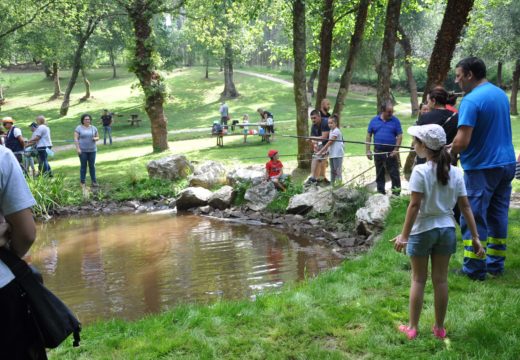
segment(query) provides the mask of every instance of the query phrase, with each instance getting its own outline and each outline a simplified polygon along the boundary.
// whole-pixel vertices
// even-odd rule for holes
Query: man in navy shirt
[[[504,91],[488,82],[486,78],[486,67],[483,61],[475,57],[462,59],[456,66],[456,82],[465,93],[459,108],[458,131],[452,146],[452,152],[460,155],[461,164],[464,170],[464,178],[470,203],[478,229],[480,241],[487,246],[486,255],[483,259],[476,255],[471,245],[472,239],[464,218],[461,216],[461,229],[464,246],[464,260],[462,272],[473,279],[484,280],[487,273],[500,276],[504,271],[508,225],[508,213],[512,188],[511,183],[515,173],[515,156],[512,140],[512,131],[508,98]]]
[[[374,159],[376,170],[376,177],[377,191],[382,194],[386,194],[385,187],[385,167],[391,179],[392,185],[392,193],[399,196],[401,186],[398,160],[399,154],[398,150],[402,140],[402,131],[401,124],[398,118],[393,115],[393,104],[390,102],[385,102],[381,107],[381,113],[372,119],[369,124],[366,139],[366,154],[369,160],[372,160],[373,155],[371,148],[372,136],[374,136],[374,153],[375,151]]]
[[[321,140],[310,140],[313,146],[313,152],[317,153],[328,141],[330,129],[328,125],[328,120],[321,117],[320,111],[315,109],[311,111],[310,116],[312,121],[311,132],[311,137],[323,139]],[[311,166],[311,175],[306,183],[310,184],[319,182],[330,183],[326,178],[325,175],[327,164],[327,156],[313,156]]]

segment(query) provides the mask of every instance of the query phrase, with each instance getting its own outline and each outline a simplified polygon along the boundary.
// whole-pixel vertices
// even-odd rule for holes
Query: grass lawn
[[[431,284],[427,285],[419,337],[414,341],[408,341],[396,329],[399,324],[407,320],[409,281],[409,261],[404,255],[396,253],[388,241],[401,230],[407,201],[401,198],[395,203],[387,221],[387,228],[373,249],[366,254],[344,262],[338,269],[327,272],[314,279],[287,287],[281,293],[261,296],[254,301],[222,301],[209,306],[187,305],[177,307],[168,312],[130,323],[114,320],[85,327],[81,348],[75,349],[66,344],[51,353],[51,358],[62,359],[317,359],[517,359],[520,352],[520,321],[517,316],[520,299],[520,248],[517,241],[511,241],[508,251],[507,271],[504,277],[477,282],[449,274],[450,300],[446,323],[448,338],[444,341],[437,340],[430,332],[433,321],[433,296]],[[512,210],[510,214],[510,240],[520,237],[520,211]],[[451,268],[459,268],[463,246],[459,245],[458,251],[451,263]]]

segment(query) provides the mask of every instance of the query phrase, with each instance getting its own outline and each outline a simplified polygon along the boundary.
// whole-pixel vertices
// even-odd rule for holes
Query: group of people
[[[247,139],[248,135],[255,135],[257,134],[261,136],[263,141],[269,142],[274,139],[275,128],[274,127],[274,117],[272,113],[259,107],[257,111],[260,117],[258,124],[258,131],[250,129],[250,118],[248,114],[243,114],[242,121],[236,120],[232,120],[231,131],[235,131],[235,127],[239,127],[242,129],[243,139],[243,143],[247,143]],[[212,134],[216,135],[220,137],[223,135],[227,134],[228,125],[228,121],[231,120],[230,115],[229,107],[225,101],[222,101],[219,109],[220,117],[220,121],[213,121]],[[223,141],[218,139],[217,140],[217,146],[223,146]]]

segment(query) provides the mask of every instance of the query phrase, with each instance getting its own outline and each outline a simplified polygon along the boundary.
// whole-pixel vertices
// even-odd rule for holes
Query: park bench
[[[136,126],[140,126],[141,119],[139,119],[139,115],[137,114],[130,114],[131,118],[127,121],[129,122],[131,126],[138,125]]]

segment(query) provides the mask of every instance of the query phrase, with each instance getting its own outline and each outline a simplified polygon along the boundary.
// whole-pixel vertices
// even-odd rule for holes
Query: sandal
[[[415,329],[411,329],[406,325],[400,325],[398,329],[401,332],[405,334],[409,340],[412,340],[416,338],[417,336],[417,330]]]
[[[444,328],[438,328],[434,326],[432,327],[432,331],[434,335],[434,336],[440,339],[442,339],[446,338],[446,329]]]

